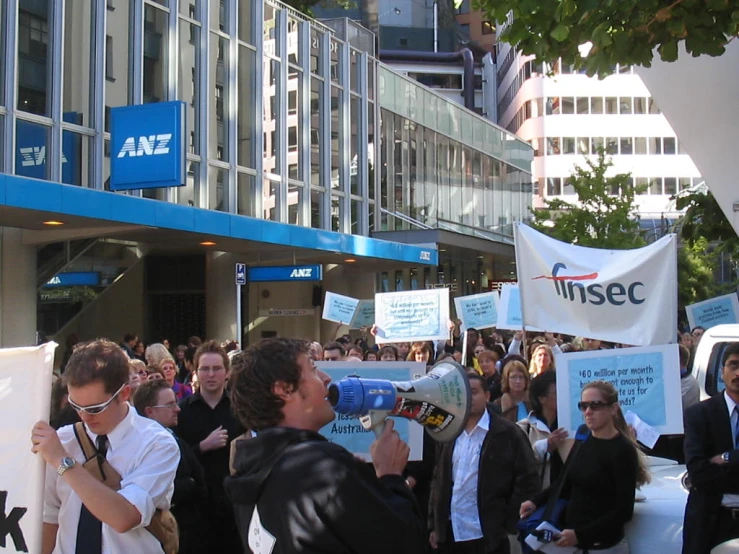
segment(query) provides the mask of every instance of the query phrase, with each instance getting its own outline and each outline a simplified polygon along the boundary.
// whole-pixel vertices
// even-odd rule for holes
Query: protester
[[[624,526],[633,516],[635,488],[649,481],[649,475],[643,458],[636,443],[629,430],[618,402],[618,393],[611,383],[596,381],[587,384],[583,389],[578,407],[583,413],[590,435],[577,452],[566,475],[560,498],[568,500],[564,516],[564,524],[555,543],[558,547],[576,547],[578,554],[595,550],[604,554],[628,554],[629,548],[624,532]],[[521,505],[520,517],[528,517],[537,507],[547,503],[552,486]]]
[[[131,389],[131,393],[132,395],[142,382],[138,367],[133,364],[133,360],[129,360],[129,386]],[[143,363],[138,360],[134,360],[140,363],[143,365]]]
[[[517,427],[488,409],[489,396],[484,378],[474,372],[470,372],[471,408],[465,429],[456,441],[441,445],[431,487],[431,498],[429,506],[429,543],[442,554],[463,553],[508,554],[510,550],[509,533],[514,533],[519,503],[539,490],[538,476],[532,451],[525,437]]]
[[[393,430],[393,421],[388,421],[381,436],[371,447],[374,470],[340,446],[327,441],[317,431],[335,419],[335,415],[326,397],[330,377],[315,368],[308,354],[308,342],[288,339],[266,339],[244,351],[243,363],[232,377],[234,407],[244,426],[256,431],[256,438],[237,442],[234,463],[235,474],[227,480],[226,487],[233,504],[244,545],[255,551],[254,534],[269,538],[266,551],[276,554],[371,552],[387,554],[407,554],[421,552],[424,544],[423,525],[416,502],[401,475],[408,459],[409,449]]]
[[[310,354],[311,358],[314,362],[323,360],[323,346],[318,342],[314,341],[310,343]]]
[[[137,359],[145,363],[147,363],[145,355],[146,345],[141,341],[137,341],[133,349],[133,358]]]
[[[209,552],[208,537],[201,534],[200,521],[203,516],[201,506],[207,498],[207,489],[203,468],[189,445],[175,436],[180,452],[180,459],[174,480],[174,492],[172,498],[172,512],[178,523],[180,543],[179,554],[195,554]],[[155,421],[170,431],[176,427],[180,410],[175,393],[166,381],[158,380],[144,383],[133,395],[133,404],[139,414]]]
[[[219,553],[232,554],[243,552],[233,516],[232,508],[223,488],[223,480],[229,473],[229,443],[245,431],[232,412],[231,401],[225,389],[230,367],[228,355],[215,341],[207,341],[200,346],[195,355],[195,364],[200,386],[199,391],[181,401],[179,419],[175,433],[192,447],[204,469],[208,491],[208,498],[203,504],[203,517],[200,531],[209,536],[219,538]]]
[[[159,343],[154,343],[147,347],[144,354],[147,365],[157,367],[164,359],[173,359],[171,354],[163,344]]]
[[[407,361],[420,362],[424,363],[429,364],[432,356],[432,351],[430,346],[428,342],[414,342],[406,358]]]
[[[409,353],[411,349],[411,343],[407,342],[401,342],[395,344],[397,351],[397,358],[399,361],[406,360]]]
[[[494,351],[486,350],[479,355],[478,360],[482,372],[487,384],[487,389],[490,394],[490,401],[494,402],[502,396],[501,383],[501,375],[497,367],[499,361],[498,354]]]
[[[345,356],[346,352],[344,347],[341,343],[337,342],[330,342],[323,346],[323,361],[342,361]]]
[[[700,402],[700,387],[695,377],[690,372],[688,368],[691,356],[690,350],[685,346],[681,344],[679,347],[679,356],[681,384],[682,408],[684,412],[691,406]]]
[[[349,348],[347,353],[347,357],[353,357],[359,359],[360,361],[364,358],[364,353],[360,346],[356,346],[358,345],[354,345]]]
[[[130,359],[134,359],[135,357],[134,349],[138,343],[138,338],[136,334],[130,333],[126,333],[121,341],[120,346]]]
[[[705,328],[701,326],[696,326],[691,330],[691,334],[693,338],[693,346],[696,351],[704,332],[705,334]]]
[[[189,376],[189,372],[185,362],[185,353],[188,347],[185,345],[179,345],[175,350],[174,357],[177,368],[178,375],[178,379],[182,384],[186,383]]]
[[[532,350],[529,366],[529,372],[531,377],[535,377],[547,371],[554,371],[555,369],[554,357],[552,349],[548,344],[537,344]]]
[[[104,544],[107,552],[120,553],[163,553],[159,540],[145,528],[155,517],[155,510],[168,510],[172,496],[174,479],[179,459],[179,449],[172,435],[155,422],[142,418],[128,403],[130,394],[128,358],[121,348],[109,341],[101,339],[79,345],[71,357],[65,372],[69,393],[68,402],[79,413],[83,423],[80,433],[86,433],[97,449],[100,465],[104,459],[121,477],[120,490],[116,490],[99,481],[82,465],[86,459],[73,425],[66,426],[56,431],[45,422],[36,423],[32,432],[32,451],[42,455],[46,463],[42,548],[44,553],[101,552]]]
[[[398,350],[395,345],[391,344],[386,344],[380,348],[378,353],[380,361],[402,361],[399,356]]]
[[[531,409],[528,398],[528,389],[530,381],[528,370],[522,362],[514,359],[506,362],[503,371],[501,386],[502,396],[492,404],[498,413],[506,419],[514,423],[527,417]]]
[[[557,406],[556,373],[548,371],[532,379],[529,389],[529,396],[532,409],[527,418],[519,421],[518,425],[526,432],[533,450],[536,461],[542,489],[546,489],[551,483],[556,481],[563,467],[563,462],[566,458],[570,448],[565,446],[565,440],[569,434],[562,428],[557,428]]]
[[[377,351],[373,350],[366,350],[364,354],[364,361],[377,361]]]
[[[176,381],[177,371],[175,361],[171,358],[164,358],[160,363],[158,367],[162,374],[166,383],[172,388],[178,400],[178,401],[193,394],[191,387],[188,386]]]
[[[479,355],[487,350],[484,344],[476,344],[473,351],[474,356],[478,359],[478,363],[479,361]]]
[[[685,523],[683,529],[683,554],[708,554],[714,546],[726,541],[739,538],[739,520],[736,516],[739,505],[739,452],[737,442],[737,432],[739,422],[739,343],[733,343],[726,348],[722,357],[722,377],[725,387],[724,392],[690,407],[685,413],[685,440],[684,447],[690,486],[690,490],[685,511]]]

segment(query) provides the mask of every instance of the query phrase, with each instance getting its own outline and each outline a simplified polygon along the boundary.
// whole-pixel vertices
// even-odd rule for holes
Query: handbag
[[[79,422],[73,426],[75,436],[83,451],[86,460],[82,466],[97,480],[115,491],[120,490],[121,476],[105,458],[100,454],[90,438],[85,431],[83,423]],[[176,520],[170,510],[156,509],[150,523],[146,528],[161,544],[165,554],[177,554],[179,547],[179,530]]]
[[[517,523],[518,539],[522,546],[522,553],[527,554],[535,552],[524,540],[545,521],[560,529],[568,501],[560,498],[565,481],[573,460],[582,445],[590,436],[590,432],[584,424],[577,431],[574,443],[565,463],[563,469],[556,482],[551,488],[550,494],[546,505],[539,507],[531,514]]]

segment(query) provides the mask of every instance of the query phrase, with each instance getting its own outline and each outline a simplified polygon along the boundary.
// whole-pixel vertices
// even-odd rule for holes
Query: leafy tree
[[[496,38],[514,45],[526,55],[535,55],[539,61],[552,63],[559,58],[578,69],[584,68],[589,76],[597,74],[602,77],[611,73],[615,64],[650,66],[655,48],[663,61],[675,61],[678,56],[678,44],[683,43],[688,53],[697,56],[704,54],[715,56],[723,54],[726,44],[739,34],[739,3],[735,0],[477,0],[478,7],[484,10],[492,21],[510,22]],[[583,57],[579,50],[582,44],[593,44],[587,56]]]
[[[635,196],[636,192],[630,174],[618,174],[607,178],[606,173],[613,164],[602,149],[596,159],[586,158],[586,167],[576,167],[570,178],[570,182],[575,192],[577,203],[572,203],[559,199],[545,200],[546,208],[532,212],[532,226],[552,237],[562,241],[584,246],[613,249],[624,249],[640,247],[646,244],[636,217]]]
[[[691,244],[683,243],[678,250],[677,264],[678,268],[678,304],[681,309],[687,305],[714,297],[727,292],[726,287],[715,282],[714,274],[718,261],[716,252],[710,250],[708,242],[705,238],[699,238]]]
[[[709,192],[705,193],[698,191],[677,196],[676,201],[677,208],[681,210],[686,209],[685,214],[680,223],[681,227],[681,237],[691,245],[698,244],[703,238],[708,243],[716,243],[716,252],[723,252],[739,260],[739,238],[713,195]]]

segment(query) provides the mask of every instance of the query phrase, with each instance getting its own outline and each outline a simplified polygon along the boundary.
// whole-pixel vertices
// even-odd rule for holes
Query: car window
[[[722,392],[725,388],[722,376],[722,361],[724,352],[731,342],[722,342],[714,345],[708,363],[706,370],[706,391],[709,395],[714,396]]]

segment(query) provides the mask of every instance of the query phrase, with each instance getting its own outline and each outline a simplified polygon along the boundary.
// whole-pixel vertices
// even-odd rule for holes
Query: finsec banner
[[[675,342],[677,325],[677,257],[675,235],[669,235],[646,247],[629,250],[611,250],[582,247],[558,241],[518,222],[515,227],[515,245],[523,324],[539,329],[636,346],[662,345]]]
[[[3,522],[0,531],[0,552],[42,552],[41,542],[45,465],[44,458],[31,452],[31,429],[38,420],[48,421],[52,380],[52,374],[55,343],[48,343],[38,347],[26,348],[0,349],[0,461],[0,506]]]

